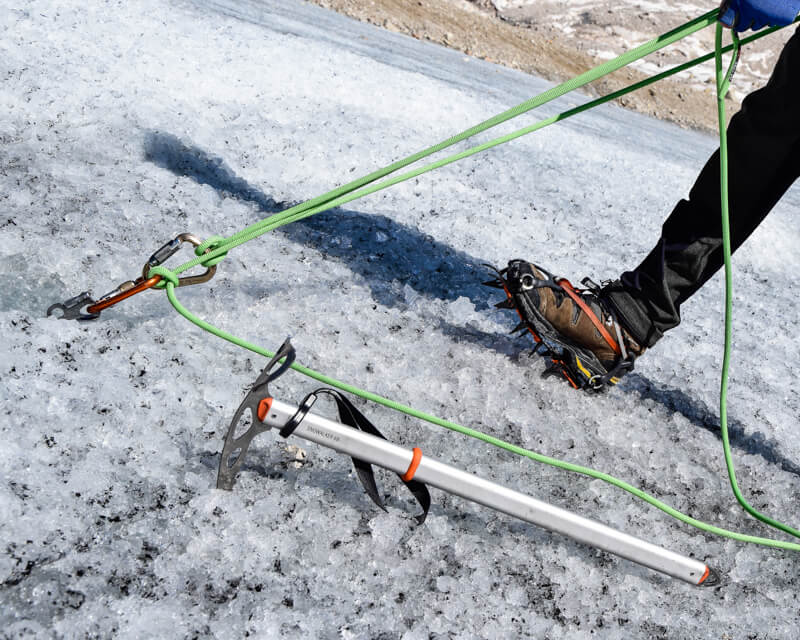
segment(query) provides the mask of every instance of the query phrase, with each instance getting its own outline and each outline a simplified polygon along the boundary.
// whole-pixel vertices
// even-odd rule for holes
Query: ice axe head
[[[271,403],[271,396],[268,385],[290,368],[295,359],[295,350],[288,337],[263,370],[238,408],[230,424],[221,456],[217,481],[217,489],[232,490],[237,475],[251,442],[255,436],[271,428],[263,422]],[[238,426],[247,411],[250,412],[250,427],[242,435],[236,436]]]

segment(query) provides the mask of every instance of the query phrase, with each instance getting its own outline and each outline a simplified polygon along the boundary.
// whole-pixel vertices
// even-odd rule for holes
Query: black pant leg
[[[669,329],[680,323],[680,305],[698,290],[723,264],[721,221],[719,151],[711,157],[699,175],[686,200],[681,200],[663,225],[660,240],[636,270],[626,272],[606,289],[605,295],[617,311],[626,327],[641,344],[651,346]],[[730,222],[732,250],[736,250],[756,228],[800,174],[800,28],[785,47],[767,85],[749,95],[743,102],[742,109],[732,118],[728,129]]]

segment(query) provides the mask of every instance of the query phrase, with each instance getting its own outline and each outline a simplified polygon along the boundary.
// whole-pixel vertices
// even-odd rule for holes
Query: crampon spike
[[[509,333],[511,333],[511,334],[523,331],[528,331],[528,326],[526,322],[522,321],[513,328]]]
[[[546,369],[542,372],[541,376],[544,380],[553,376],[566,379],[571,386],[576,389],[580,388],[578,384],[570,377],[568,369],[561,360],[551,358],[551,362],[547,365]]]
[[[487,268],[487,270],[493,275],[497,275],[498,279],[502,281],[504,276],[508,269],[507,267],[503,268],[504,269],[499,269],[495,266],[487,263],[483,263],[483,266]]]
[[[540,376],[543,378],[549,378],[553,376],[560,377],[564,375],[564,369],[562,365],[555,359],[551,359],[551,361],[547,364],[545,369]]]

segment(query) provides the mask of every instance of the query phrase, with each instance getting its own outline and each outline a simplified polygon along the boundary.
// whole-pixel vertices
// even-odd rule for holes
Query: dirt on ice
[[[316,4],[387,29],[446,46],[476,57],[538,75],[555,82],[566,80],[714,8],[715,4],[693,0],[650,2],[646,0],[607,0],[568,2],[561,0],[311,0]],[[706,130],[716,130],[716,117],[713,60],[689,71],[623,97],[618,102],[625,107],[688,127]],[[604,78],[587,88],[591,95],[603,95],[713,50],[714,28],[709,28],[643,60]],[[729,116],[738,109],[745,95],[766,82],[782,47],[794,30],[789,28],[745,47],[729,98]]]

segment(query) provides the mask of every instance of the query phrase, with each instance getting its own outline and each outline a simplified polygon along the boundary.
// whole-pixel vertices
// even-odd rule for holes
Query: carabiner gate
[[[148,274],[151,268],[162,264],[179,250],[181,246],[185,241],[196,247],[203,243],[198,237],[190,233],[183,233],[165,244],[152,255],[144,266],[142,272],[142,280],[148,279]],[[206,282],[214,276],[216,271],[216,266],[212,266],[207,268],[205,272],[199,275],[193,276],[186,276],[179,278],[177,286],[187,286]],[[205,253],[211,251],[210,247]]]

